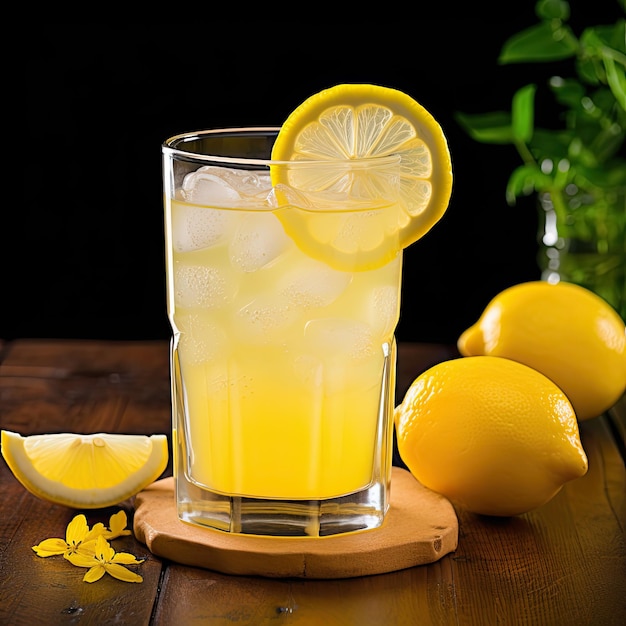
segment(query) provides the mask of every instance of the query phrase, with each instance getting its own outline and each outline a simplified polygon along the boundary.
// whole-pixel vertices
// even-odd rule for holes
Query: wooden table
[[[48,537],[62,537],[76,511],[39,500],[24,490],[2,460],[0,467],[0,625],[108,624],[155,625],[224,624],[289,624],[382,626],[409,625],[523,625],[606,626],[626,623],[626,486],[625,457],[626,407],[623,400],[615,410],[581,425],[581,437],[589,459],[589,472],[582,478],[568,484],[551,502],[526,515],[502,519],[484,518],[459,510],[459,548],[435,563],[382,575],[338,580],[276,579],[232,576],[162,561],[131,536],[116,540],[116,548],[146,559],[140,568],[143,584],[124,583],[107,576],[92,585],[81,581],[83,572],[59,558],[38,558],[30,547]],[[0,427],[26,434],[50,432],[119,432],[141,434],[170,433],[168,350],[166,342],[122,342],[19,340],[0,346]],[[398,399],[402,398],[411,381],[428,366],[457,354],[448,346],[405,344],[399,348]],[[89,524],[107,520],[115,508],[86,512]],[[131,519],[132,501],[122,504]]]

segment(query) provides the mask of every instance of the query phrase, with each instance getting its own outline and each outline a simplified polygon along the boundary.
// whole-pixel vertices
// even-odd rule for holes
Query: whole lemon
[[[515,285],[499,293],[488,304],[477,322],[462,333],[457,342],[459,352],[464,356],[490,355],[509,358],[534,368],[552,380],[565,392],[573,406],[579,421],[595,417],[612,407],[626,390],[626,330],[624,322],[613,308],[597,295],[585,288],[566,282],[551,284],[544,281],[532,281]]]
[[[477,356],[444,361],[428,369],[415,379],[394,414],[398,448],[401,458],[420,483],[474,513],[497,516],[511,516],[524,513],[543,505],[554,497],[565,483],[585,474],[589,464],[579,436],[578,423],[571,404],[563,392],[544,375],[520,363],[499,357]]]

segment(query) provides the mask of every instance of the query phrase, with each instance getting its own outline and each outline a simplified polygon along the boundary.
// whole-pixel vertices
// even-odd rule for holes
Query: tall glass
[[[375,528],[382,524],[389,505],[396,356],[394,333],[399,318],[402,252],[398,245],[383,263],[370,268],[359,261],[372,243],[360,241],[359,224],[384,219],[397,202],[399,191],[399,156],[336,162],[272,162],[269,157],[278,129],[251,128],[202,131],[172,137],[163,144],[168,313],[172,329],[171,366],[175,482],[178,516],[188,522],[233,533],[315,537]],[[363,184],[325,186],[330,171],[336,179],[362,180]]]

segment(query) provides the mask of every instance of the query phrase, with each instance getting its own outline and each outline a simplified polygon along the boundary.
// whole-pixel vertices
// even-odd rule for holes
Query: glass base
[[[276,500],[226,496],[215,493],[179,479],[176,486],[179,518],[184,521],[226,532],[270,536],[307,537],[321,537],[376,528],[381,525],[388,507],[388,485],[377,483],[360,492],[341,497],[324,500]]]
[[[367,530],[379,527],[383,522],[389,506],[393,445],[393,417],[396,365],[396,344],[394,340],[383,346],[383,367],[374,438],[371,481],[362,489],[338,496],[319,500],[266,498],[235,495],[214,491],[193,481],[188,474],[188,446],[184,437],[186,420],[179,365],[174,347],[172,351],[172,381],[174,470],[178,517],[185,522],[231,533],[289,537],[321,537]]]

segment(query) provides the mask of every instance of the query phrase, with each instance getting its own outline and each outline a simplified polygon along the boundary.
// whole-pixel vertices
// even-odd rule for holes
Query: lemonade
[[[180,366],[188,431],[187,441],[195,442],[187,472],[195,483],[222,493],[246,496],[297,499],[322,499],[344,495],[367,486],[372,479],[385,361],[392,354],[393,332],[398,320],[402,253],[381,268],[362,272],[338,271],[302,253],[284,231],[274,212],[259,204],[258,210],[223,210],[174,201],[168,203],[171,213],[172,263],[171,320],[176,332],[176,355]],[[225,230],[197,250],[183,247],[181,233],[191,220],[210,221],[203,213],[215,214]]]
[[[228,165],[203,165],[178,177],[179,182],[165,196],[168,291],[168,311],[173,331],[172,356],[174,427],[174,455],[179,516],[187,521],[236,532],[316,535],[379,525],[387,508],[392,436],[391,423],[395,377],[394,330],[399,319],[402,251],[396,243],[395,254],[372,267],[370,249],[366,250],[368,268],[344,269],[348,255],[317,258],[303,251],[283,227],[284,211],[313,211],[329,200],[327,194],[308,193],[306,198],[286,185],[273,186],[268,170],[240,170]],[[333,196],[345,225],[341,245],[353,250],[363,243],[365,230],[377,231],[398,203],[398,158],[367,164],[389,177],[374,197]],[[282,519],[279,530],[268,531],[268,517]],[[322,506],[326,507],[327,531],[320,519]]]
[[[399,317],[403,249],[424,235],[445,213],[451,190],[451,160],[441,128],[415,100],[395,90],[368,85],[343,85],[315,94],[294,111],[279,130],[263,128],[207,130],[172,137],[163,145],[168,312],[173,333],[171,358],[175,480],[178,515],[184,521],[230,532],[285,536],[322,536],[380,527],[389,506],[396,356],[394,333]]]

